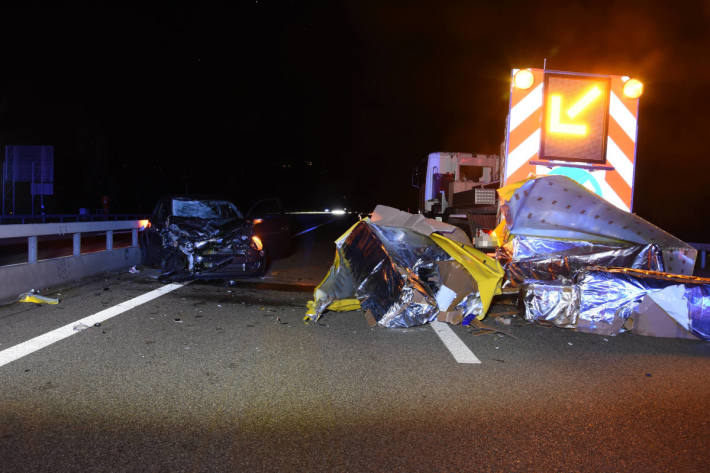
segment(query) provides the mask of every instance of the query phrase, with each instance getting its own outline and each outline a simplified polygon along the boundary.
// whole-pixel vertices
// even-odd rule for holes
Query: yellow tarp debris
[[[43,304],[50,304],[54,305],[59,303],[59,299],[51,298],[47,297],[36,294],[30,293],[25,293],[20,295],[18,302],[32,303]]]
[[[336,300],[327,306],[327,309],[333,311],[348,311],[359,310],[361,307],[360,303],[357,299],[353,298],[351,299],[346,299]],[[307,310],[306,314],[309,318],[315,315],[315,301],[312,300],[307,302]]]
[[[340,265],[340,258],[337,249],[336,250],[333,264],[325,276],[314,290],[314,299],[307,302],[307,307],[306,318],[312,318],[315,314],[315,302],[318,298],[320,288],[338,269]],[[352,298],[350,299],[341,299],[333,301],[326,307],[328,310],[339,311],[346,311],[357,310],[361,308],[360,303],[357,299]],[[335,244],[339,243],[347,237],[358,224],[364,220],[360,220],[352,225],[349,229],[336,239]],[[365,218],[364,221],[369,221],[369,218]]]
[[[438,234],[434,233],[429,236],[453,258],[465,267],[477,283],[482,303],[482,311],[477,317],[479,320],[484,318],[491,304],[494,295],[501,294],[501,284],[504,273],[503,269],[498,261],[485,255],[484,253],[472,247],[463,245]]]
[[[514,182],[497,189],[497,193],[502,201],[507,202],[511,200],[515,192],[527,182],[533,179],[537,178],[537,176],[532,176],[522,180]]]
[[[510,240],[510,234],[507,227],[505,218],[503,217],[498,225],[494,229],[491,234],[496,240],[498,247],[502,246]]]
[[[428,236],[455,260],[461,264],[475,280],[477,284],[482,303],[482,312],[478,315],[478,319],[484,318],[491,304],[494,295],[501,294],[501,285],[504,272],[499,262],[471,246],[466,245],[436,233],[432,233]],[[340,257],[336,250],[333,264],[326,275],[314,291],[314,299],[307,303],[308,309],[306,313],[306,319],[312,319],[316,314],[316,301],[321,300],[326,296],[320,288],[328,279],[335,276],[341,264]],[[345,299],[336,299],[327,306],[327,310],[340,311],[346,311],[357,310],[361,308],[359,301],[353,297]],[[335,241],[342,242],[361,221],[358,221]]]

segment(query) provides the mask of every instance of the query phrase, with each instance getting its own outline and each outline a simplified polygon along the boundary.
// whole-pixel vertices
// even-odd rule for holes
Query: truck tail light
[[[534,77],[532,72],[528,69],[521,69],[515,73],[513,79],[515,87],[524,90],[529,88],[533,85],[534,81]]]
[[[642,95],[643,91],[643,83],[636,79],[628,79],[624,84],[623,90],[623,94],[628,98],[633,99],[637,99]]]

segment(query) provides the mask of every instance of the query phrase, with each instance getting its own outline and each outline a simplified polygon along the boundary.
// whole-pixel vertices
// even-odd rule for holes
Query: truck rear
[[[431,217],[439,218],[448,223],[456,225],[465,230],[478,246],[489,246],[486,232],[496,227],[498,205],[496,190],[500,182],[500,157],[496,155],[477,154],[456,152],[435,152],[428,155],[424,184],[420,189],[420,210]]]

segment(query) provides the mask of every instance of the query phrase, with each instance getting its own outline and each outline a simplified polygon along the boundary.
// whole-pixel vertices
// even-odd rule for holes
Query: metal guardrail
[[[53,223],[76,222],[99,221],[134,220],[146,219],[149,217],[145,214],[113,214],[96,213],[92,214],[55,214],[33,215],[0,215],[0,225],[38,223]]]
[[[27,238],[28,246],[28,263],[37,263],[37,240],[39,236],[73,234],[73,256],[79,256],[81,252],[81,237],[82,233],[106,232],[106,250],[113,250],[113,232],[119,230],[131,230],[132,236],[131,247],[138,247],[138,231],[141,227],[141,220],[126,220],[122,221],[86,222],[46,223],[12,224],[0,226],[0,239],[7,238]]]
[[[27,238],[27,262],[0,266],[0,302],[13,300],[20,294],[26,292],[32,288],[43,288],[60,286],[87,277],[109,271],[117,271],[140,263],[140,251],[138,245],[138,231],[143,223],[139,220],[125,220],[121,221],[42,223],[0,225],[0,239],[16,239]],[[38,260],[37,255],[38,236],[73,235],[73,255]],[[81,244],[82,234],[97,234],[106,233],[106,250],[81,253]],[[130,230],[132,235],[130,247],[114,248],[113,232]]]

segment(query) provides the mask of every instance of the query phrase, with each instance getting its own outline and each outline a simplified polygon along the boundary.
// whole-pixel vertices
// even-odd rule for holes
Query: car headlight
[[[263,244],[260,238],[256,235],[252,235],[251,240],[251,241],[253,245],[256,250],[261,251],[263,248]]]

